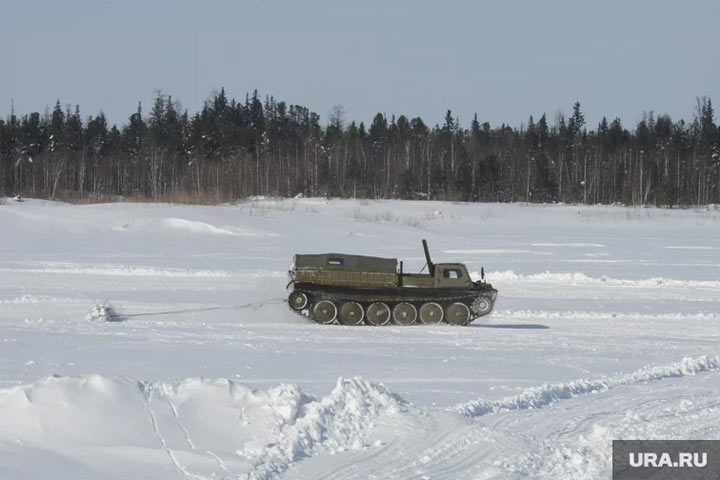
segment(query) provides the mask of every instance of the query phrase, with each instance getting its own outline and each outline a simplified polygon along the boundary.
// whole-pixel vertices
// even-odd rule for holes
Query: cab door
[[[434,282],[436,288],[467,288],[471,286],[472,282],[464,265],[460,264],[437,264],[435,267],[435,275]]]

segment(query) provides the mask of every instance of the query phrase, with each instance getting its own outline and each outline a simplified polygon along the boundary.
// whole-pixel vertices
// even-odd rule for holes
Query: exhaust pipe
[[[432,261],[430,255],[426,239],[422,239],[422,242],[426,259],[428,268],[430,275],[434,277],[435,271],[435,266]]]

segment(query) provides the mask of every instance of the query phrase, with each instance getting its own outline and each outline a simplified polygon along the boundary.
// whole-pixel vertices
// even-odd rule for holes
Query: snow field
[[[615,438],[720,438],[718,320],[720,316],[720,215],[716,209],[663,210],[616,207],[539,206],[390,201],[278,200],[259,198],[233,205],[215,207],[150,204],[69,205],[31,200],[0,205],[0,227],[5,232],[0,253],[0,478],[359,478],[608,478],[610,441]],[[397,257],[405,261],[405,271],[418,271],[424,264],[420,239],[427,238],[435,261],[463,261],[476,277],[481,268],[500,293],[494,314],[463,329],[444,326],[366,328],[311,325],[280,304],[238,308],[249,303],[285,298],[286,271],[293,254],[335,251]],[[108,301],[120,321],[86,321],[89,308]]]

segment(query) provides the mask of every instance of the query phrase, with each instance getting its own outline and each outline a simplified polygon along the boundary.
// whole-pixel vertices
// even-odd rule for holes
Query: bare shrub
[[[394,214],[389,210],[378,212],[366,212],[362,209],[356,208],[353,213],[352,218],[357,221],[373,223],[394,223],[403,224],[417,228],[422,228],[424,223],[424,219],[416,217],[410,217],[398,216]]]
[[[357,208],[353,211],[353,218],[357,221],[376,223],[393,221],[395,218],[391,211],[388,210],[383,212],[366,213],[363,209]]]
[[[228,202],[229,198],[223,198],[221,194],[214,190],[201,191],[177,189],[155,196],[148,195],[140,192],[135,192],[125,196],[110,194],[93,194],[82,196],[78,192],[72,191],[61,191],[56,194],[55,199],[66,203],[75,204],[92,204],[126,202],[127,203],[158,203],[181,204],[208,205],[215,205]]]
[[[252,197],[235,203],[240,209],[247,209],[249,215],[254,216],[267,217],[270,211],[285,212],[291,212],[296,210],[298,205],[297,201],[293,199],[288,199],[281,197],[263,198],[265,197]]]
[[[405,217],[405,224],[412,227],[417,228],[422,228],[423,226],[423,220],[420,219],[416,217]]]

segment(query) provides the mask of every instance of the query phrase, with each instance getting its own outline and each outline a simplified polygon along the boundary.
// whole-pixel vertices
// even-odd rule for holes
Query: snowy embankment
[[[128,461],[141,463],[151,470],[164,470],[168,460],[180,474],[197,478],[245,475],[249,478],[270,478],[285,471],[293,463],[313,455],[371,448],[369,437],[378,418],[407,411],[408,404],[382,387],[358,378],[338,379],[335,388],[320,400],[307,395],[297,385],[280,385],[263,391],[223,379],[186,379],[178,383],[148,382],[113,376],[90,375],[82,377],[46,377],[32,383],[0,390],[0,443],[22,447],[24,454],[10,461],[18,468],[32,456],[50,452],[59,458],[72,459],[88,472],[113,470],[115,466],[107,465],[121,456]],[[45,467],[31,464],[24,467],[39,475]]]
[[[461,404],[453,409],[466,416],[475,417],[513,410],[536,409],[552,405],[561,400],[572,398],[581,395],[607,391],[618,387],[653,382],[670,378],[676,378],[720,369],[720,355],[710,356],[705,355],[697,358],[687,357],[678,362],[667,365],[646,367],[631,373],[599,378],[594,380],[582,379],[564,383],[547,383],[540,386],[526,389],[520,394],[492,401],[476,400]]]
[[[285,478],[434,478],[607,478],[612,438],[719,438],[720,312],[720,210],[667,210],[614,207],[542,206],[388,201],[256,200],[218,207],[147,204],[69,205],[31,200],[0,205],[0,224],[6,232],[0,250],[0,478]],[[368,328],[312,325],[283,306],[287,269],[294,253],[345,252],[400,258],[409,273],[424,267],[421,238],[427,238],[435,261],[463,261],[473,273],[483,268],[500,295],[494,313],[464,329],[445,326]],[[113,322],[86,321],[88,309],[107,301],[117,314]]]
[[[470,426],[448,416],[452,414],[472,418],[518,411],[533,411],[581,396],[720,370],[720,356],[702,356],[594,380],[584,379],[526,389],[520,394],[496,400],[479,399],[454,406],[446,412],[419,410],[383,386],[358,378],[339,378],[331,392],[319,399],[313,398],[296,385],[282,384],[262,391],[225,379],[193,378],[174,383],[140,381],[117,376],[46,377],[32,383],[0,390],[0,443],[22,447],[16,458],[8,462],[18,468],[31,456],[50,452],[54,457],[73,461],[76,473],[121,471],[127,473],[123,466],[114,464],[120,455],[124,461],[136,462],[148,474],[159,475],[171,465],[179,475],[194,478],[234,478],[267,479],[277,477],[302,460],[336,454],[386,455],[398,448],[394,444],[385,452],[386,443],[378,431],[385,425],[455,424],[457,428],[448,431],[440,430],[446,437],[444,442],[425,445],[424,430],[412,432],[402,441],[420,446],[436,456],[448,449],[458,450],[487,428]],[[381,468],[395,478],[404,478],[409,471],[422,465],[433,471],[432,456],[420,455],[420,464],[403,459],[391,469],[377,462],[371,465],[371,472]],[[607,452],[612,439],[607,436],[594,440],[593,448]],[[24,475],[50,474],[42,464],[25,467]],[[680,409],[664,408],[679,416],[693,401],[680,402]],[[553,469],[568,473],[561,465],[553,465]],[[538,461],[532,453],[523,461]],[[364,473],[361,468],[353,474],[360,479]],[[626,406],[628,414],[633,411],[631,403]]]

